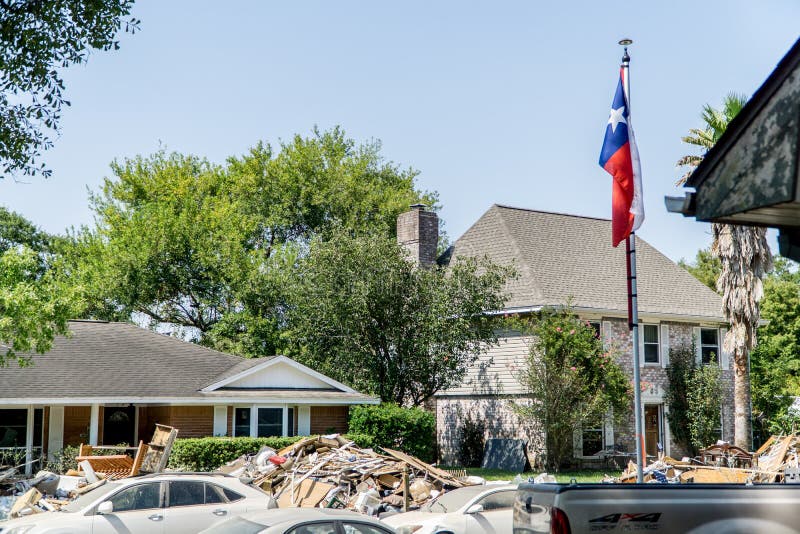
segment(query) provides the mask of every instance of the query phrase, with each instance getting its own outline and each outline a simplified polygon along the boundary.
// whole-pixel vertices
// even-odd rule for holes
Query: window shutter
[[[724,370],[730,369],[731,354],[723,349],[724,340],[728,330],[727,328],[720,328],[719,331],[718,337],[719,361],[720,367]]]
[[[693,327],[693,341],[695,345],[695,360],[698,365],[702,363],[701,333],[700,327]]]
[[[612,332],[612,323],[609,321],[602,321],[601,327],[602,331],[602,337],[603,341],[604,349],[607,350],[611,348]]]
[[[613,411],[609,410],[604,419],[604,447],[613,449],[614,443]]]
[[[665,324],[661,324],[660,327],[661,361],[661,366],[664,368],[669,365],[669,325]]]
[[[638,328],[639,362],[640,367],[644,367],[645,358],[644,353],[644,328],[642,323],[639,323]]]

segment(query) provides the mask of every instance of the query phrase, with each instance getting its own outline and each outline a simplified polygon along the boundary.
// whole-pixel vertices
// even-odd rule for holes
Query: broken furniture
[[[140,442],[133,457],[126,454],[112,455],[93,455],[93,451],[126,450],[130,448],[124,447],[81,445],[76,459],[78,463],[86,462],[95,473],[103,474],[106,478],[116,479],[134,476],[140,473],[155,473],[162,472],[166,467],[171,449],[178,433],[177,429],[164,425],[156,424],[156,429],[150,443],[146,444]]]

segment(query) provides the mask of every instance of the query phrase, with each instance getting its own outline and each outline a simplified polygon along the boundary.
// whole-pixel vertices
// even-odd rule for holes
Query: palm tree
[[[772,255],[766,240],[766,228],[712,223],[713,242],[711,248],[712,254],[721,261],[722,267],[716,286],[723,299],[723,314],[731,325],[723,343],[723,349],[734,356],[734,444],[747,449],[751,446],[751,404],[749,366],[749,353],[756,343],[756,331],[760,316],[759,303],[763,295],[762,278],[772,267]],[[691,129],[690,134],[682,138],[683,142],[703,148],[707,151],[714,146],[732,120],[747,102],[746,97],[732,93],[726,96],[721,111],[705,104],[702,117],[706,127],[702,129]],[[690,168],[678,182],[682,186],[705,155],[688,155],[678,159],[677,165]]]

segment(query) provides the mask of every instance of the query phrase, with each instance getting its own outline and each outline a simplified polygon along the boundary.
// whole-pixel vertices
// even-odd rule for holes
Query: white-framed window
[[[720,362],[719,339],[719,328],[701,328],[699,341],[701,354],[701,360],[703,364],[707,364],[711,363],[712,359],[718,363]]]
[[[643,351],[642,357],[645,364],[657,364],[660,362],[659,355],[660,340],[659,339],[659,325],[653,324],[642,324],[641,334],[643,339],[642,347]]]
[[[261,437],[284,436],[292,436],[296,434],[297,407],[293,405],[286,405],[275,404],[271,405],[259,405],[235,406],[233,412],[233,436]]]

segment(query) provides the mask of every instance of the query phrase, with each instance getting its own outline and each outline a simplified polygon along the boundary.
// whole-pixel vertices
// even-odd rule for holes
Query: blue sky
[[[622,54],[617,40],[632,37],[631,87],[633,123],[642,159],[646,218],[639,234],[674,260],[689,257],[710,242],[709,226],[664,211],[664,194],[677,194],[675,161],[688,150],[679,139],[689,128],[698,126],[702,104],[718,104],[730,90],[751,95],[799,36],[800,3],[794,1],[550,2],[370,2],[330,1],[236,2],[141,0],[133,11],[142,20],[140,33],[123,37],[121,51],[94,54],[87,65],[66,70],[67,94],[73,105],[64,113],[61,136],[45,158],[55,174],[49,179],[0,180],[0,202],[53,233],[92,222],[86,188],[96,190],[113,159],[152,153],[162,145],[171,150],[201,155],[219,163],[264,139],[274,144],[295,134],[340,125],[356,140],[381,139],[385,158],[420,171],[419,187],[440,192],[446,228],[452,239],[458,237],[493,203],[599,217],[610,217],[611,177],[596,165]]]

